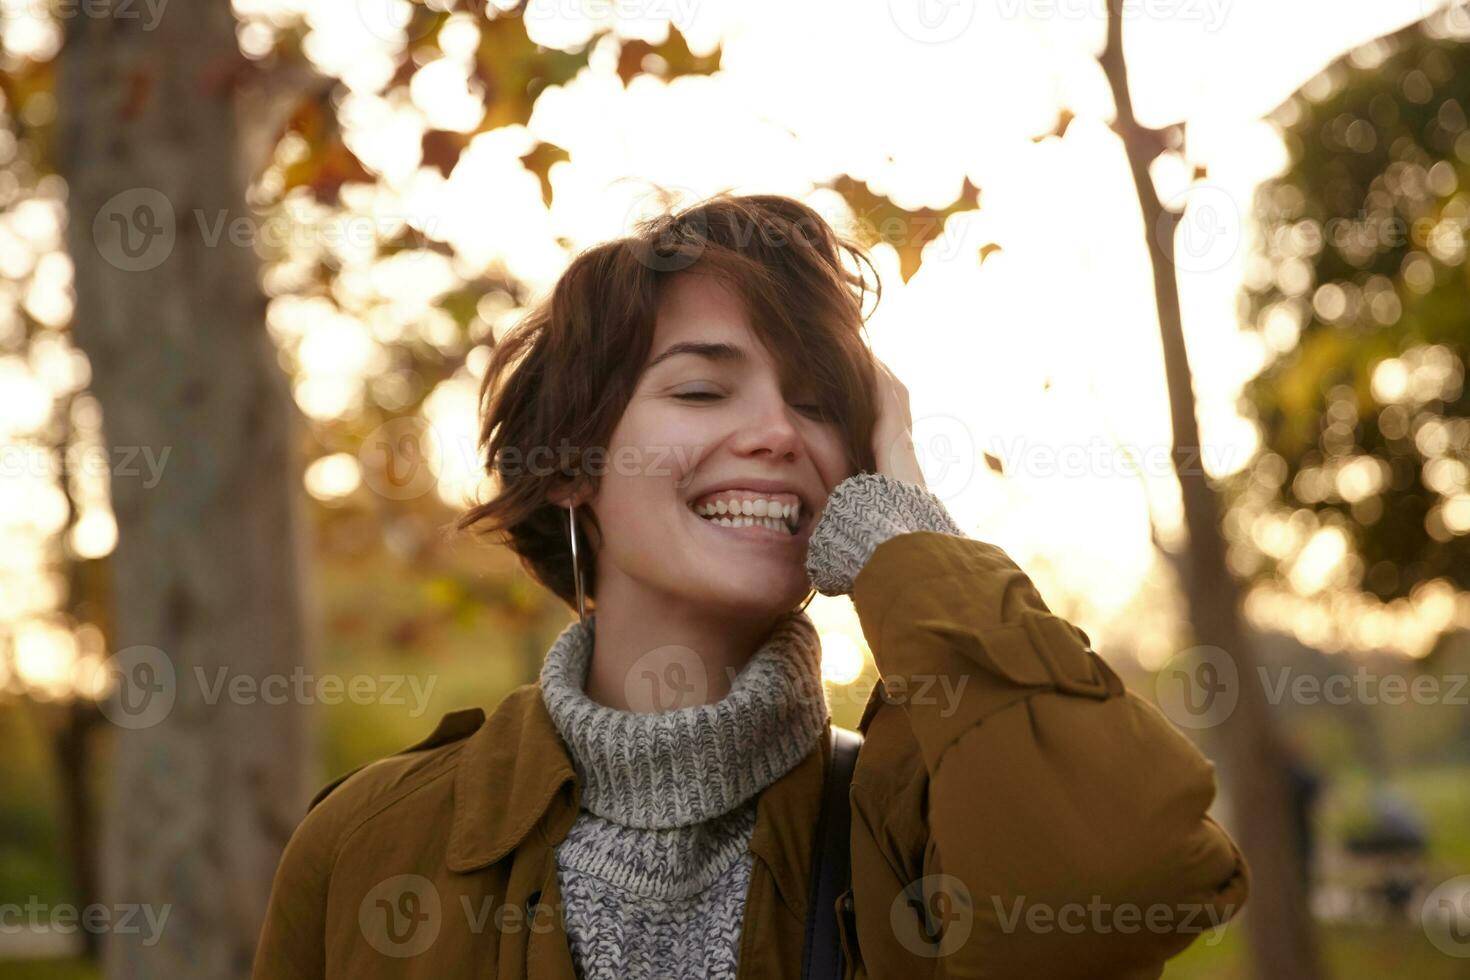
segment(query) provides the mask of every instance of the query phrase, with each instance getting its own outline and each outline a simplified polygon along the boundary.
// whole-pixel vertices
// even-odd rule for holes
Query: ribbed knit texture
[[[613,709],[589,700],[584,691],[591,656],[596,618],[568,625],[551,649],[541,671],[542,694],[560,734],[569,746],[582,783],[582,806],[594,814],[633,828],[658,829],[686,826],[728,813],[795,766],[806,755],[826,720],[827,710],[820,672],[820,649],[815,627],[805,612],[793,612],[782,618],[734,679],[729,694],[718,703],[694,705],[667,712],[643,713]]]
[[[540,674],[541,691],[553,722],[570,751],[581,787],[582,812],[556,852],[564,915],[577,973],[584,980],[694,980],[734,978],[753,856],[749,850],[760,792],[793,768],[811,751],[830,717],[821,686],[819,641],[806,612],[794,611],[782,618],[733,681],[731,692],[719,702],[658,713],[622,711],[592,702],[584,693],[597,617],[570,624],[554,642]],[[812,536],[807,571],[826,595],[844,593],[878,544],[897,533],[922,529],[961,533],[938,500],[921,487],[873,474],[859,474],[836,485]]]
[[[879,544],[902,533],[927,530],[963,536],[964,532],[954,520],[938,497],[924,487],[883,474],[859,473],[840,482],[830,494],[822,514],[809,540],[806,567],[813,584],[821,594],[832,596],[851,593],[857,575]]]

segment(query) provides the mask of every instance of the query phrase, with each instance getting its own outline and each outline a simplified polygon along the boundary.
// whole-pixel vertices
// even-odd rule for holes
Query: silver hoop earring
[[[572,504],[568,509],[569,519],[569,534],[571,542],[571,551],[576,593],[577,606],[580,623],[585,626],[586,620],[584,597],[584,586],[580,568],[575,519],[576,505]]]

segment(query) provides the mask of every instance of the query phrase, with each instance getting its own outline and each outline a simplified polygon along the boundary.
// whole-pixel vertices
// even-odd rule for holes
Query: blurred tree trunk
[[[1196,644],[1220,647],[1234,660],[1239,680],[1238,703],[1220,727],[1220,747],[1230,785],[1234,830],[1252,871],[1252,890],[1243,918],[1255,975],[1260,978],[1290,977],[1294,980],[1315,980],[1323,975],[1293,828],[1286,757],[1261,687],[1257,683],[1257,659],[1241,620],[1239,587],[1226,562],[1219,497],[1203,471],[1191,370],[1184,341],[1174,254],[1175,230],[1180,216],[1162,208],[1148,168],[1164,147],[1161,133],[1139,125],[1133,113],[1122,41],[1123,0],[1108,0],[1107,42],[1099,59],[1116,102],[1116,130],[1124,144],[1140,206],[1150,256],[1170,401],[1173,436],[1172,457],[1181,489],[1189,543],[1184,561],[1186,601]]]
[[[157,942],[148,946],[150,929],[106,935],[103,964],[111,977],[247,977],[275,865],[305,800],[306,710],[287,683],[285,704],[267,704],[271,676],[289,680],[308,648],[303,590],[303,512],[293,439],[295,409],[263,322],[264,302],[251,243],[229,235],[230,222],[255,222],[246,207],[233,95],[242,68],[230,3],[172,3],[151,31],[142,17],[76,16],[64,19],[66,37],[58,65],[58,164],[69,189],[68,247],[75,265],[75,339],[92,364],[92,388],[102,407],[118,542],[112,558],[117,653],[142,645],[158,648],[173,676],[155,671],[152,689],[125,686],[146,676],[122,674],[126,695],[147,697],[142,724],[114,724],[110,800],[104,815],[101,892],[108,903],[138,903],[167,918]],[[150,479],[149,459],[162,463],[161,480]],[[228,681],[244,676],[248,683],[232,696]]]
[[[103,900],[98,887],[97,824],[94,786],[97,736],[107,723],[95,700],[87,696],[75,696],[61,707],[59,723],[47,726],[60,789],[61,825],[77,906],[85,907]],[[101,580],[99,561],[79,558],[68,545],[80,515],[74,492],[76,475],[72,470],[70,449],[76,444],[72,421],[76,398],[73,394],[59,413],[61,429],[55,455],[59,484],[68,508],[62,536],[67,581],[64,608],[71,623],[91,623],[107,637],[112,631],[106,604],[106,587]],[[100,960],[102,936],[90,930],[82,930],[79,935],[82,956],[95,963]]]

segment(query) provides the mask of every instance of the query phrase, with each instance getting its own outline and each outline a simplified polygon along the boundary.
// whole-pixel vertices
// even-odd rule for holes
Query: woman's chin
[[[734,581],[723,583],[690,595],[688,601],[722,615],[738,615],[753,618],[774,618],[799,606],[806,597],[809,586],[794,586],[780,587],[772,583],[769,578],[757,578],[745,587]]]

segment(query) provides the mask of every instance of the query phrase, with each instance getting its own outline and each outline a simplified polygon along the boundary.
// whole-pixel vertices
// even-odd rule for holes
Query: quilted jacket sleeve
[[[950,922],[963,920],[967,936],[945,949],[943,921],[923,924],[939,947],[935,976],[991,978],[1041,977],[1148,978],[1161,976],[1164,962],[1203,932],[1231,918],[1248,896],[1249,871],[1234,841],[1206,814],[1215,794],[1214,767],[1151,705],[1132,694],[1093,649],[1084,631],[1050,612],[1028,576],[997,546],[962,536],[935,496],[920,487],[877,474],[858,474],[835,487],[811,540],[807,567],[821,592],[851,595],[885,687],[913,692],[945,682],[956,697],[905,700],[902,705],[929,776],[923,889],[943,888],[944,896],[923,895],[922,908],[945,909]]]

